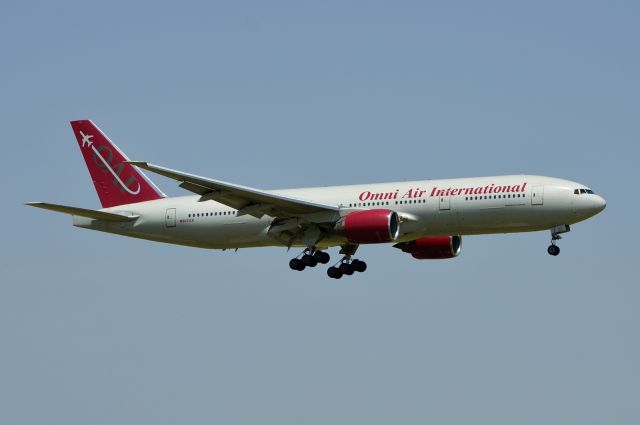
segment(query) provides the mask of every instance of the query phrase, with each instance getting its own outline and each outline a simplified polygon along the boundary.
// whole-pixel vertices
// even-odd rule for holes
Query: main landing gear
[[[560,240],[562,238],[560,235],[561,233],[565,233],[570,231],[570,225],[559,225],[561,226],[556,226],[550,230],[551,234],[551,245],[547,249],[548,254],[555,256],[559,255],[561,249],[556,245],[556,241]]]
[[[303,253],[289,262],[290,268],[297,271],[301,271],[308,267],[314,267],[318,264],[327,264],[330,260],[330,255],[326,252],[308,248],[303,251]]]
[[[354,272],[364,272],[367,268],[366,262],[356,259],[352,259],[359,245],[343,245],[339,254],[343,254],[343,258],[333,266],[327,269],[327,275],[332,278],[339,279],[345,275],[349,276],[354,274]]]
[[[332,278],[339,279],[345,275],[349,276],[357,272],[364,272],[367,268],[367,264],[363,261],[356,259],[351,259],[357,249],[357,245],[347,245],[342,247],[340,254],[343,254],[343,258],[333,266],[327,269],[327,275]],[[308,267],[314,267],[320,264],[327,264],[330,260],[330,255],[326,252],[317,250],[312,247],[304,250],[300,255],[289,262],[290,268],[297,271],[301,271]]]
[[[354,272],[362,272],[366,271],[367,267],[366,262],[356,259],[352,260],[350,255],[345,255],[340,261],[333,266],[327,269],[327,275],[332,278],[336,279],[340,279],[344,274],[349,276],[354,274]]]

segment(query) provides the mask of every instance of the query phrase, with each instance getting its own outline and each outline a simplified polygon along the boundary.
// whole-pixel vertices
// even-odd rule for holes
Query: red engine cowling
[[[400,249],[404,252],[409,253],[416,259],[446,259],[455,257],[459,255],[461,251],[461,236],[438,236],[434,237],[424,237],[412,241],[399,243],[393,246]]]
[[[399,220],[398,215],[395,211],[384,209],[372,209],[374,210],[359,211],[353,212],[345,216],[336,226],[336,230],[345,235],[349,242],[362,244],[391,242],[397,239],[399,232]]]

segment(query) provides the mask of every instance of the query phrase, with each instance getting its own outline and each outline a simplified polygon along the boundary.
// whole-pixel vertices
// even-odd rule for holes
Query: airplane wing
[[[129,163],[141,168],[181,182],[179,186],[194,193],[201,195],[201,201],[213,200],[238,210],[238,216],[247,214],[260,218],[264,215],[281,218],[318,213],[336,213],[340,210],[339,206],[323,204],[297,198],[279,195],[262,190],[243,186],[190,174],[140,161],[128,161]]]
[[[135,220],[140,216],[136,215],[128,216],[120,214],[106,212],[62,205],[40,202],[27,202],[26,205],[49,210],[93,219],[115,222],[126,222]]]

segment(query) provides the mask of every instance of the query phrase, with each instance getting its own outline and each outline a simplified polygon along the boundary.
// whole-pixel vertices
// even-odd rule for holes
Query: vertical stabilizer
[[[71,121],[71,125],[79,145],[103,208],[158,199],[166,197],[139,169],[127,163],[128,159],[124,153],[118,149],[98,127],[89,120]]]

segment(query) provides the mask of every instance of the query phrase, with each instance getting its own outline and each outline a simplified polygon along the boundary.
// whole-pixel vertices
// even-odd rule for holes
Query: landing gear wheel
[[[553,256],[557,256],[560,252],[560,248],[556,245],[550,245],[547,250],[548,253]]]
[[[297,271],[301,271],[305,269],[305,265],[304,264],[301,260],[294,258],[289,263],[290,268]]]
[[[313,256],[317,261],[318,263],[323,264],[327,264],[330,260],[330,256],[328,253],[321,251],[316,251]]]
[[[310,267],[314,267],[318,264],[318,260],[313,256],[308,254],[306,254],[302,256],[301,260],[304,265],[305,266]]]
[[[349,263],[342,263],[339,267],[340,272],[345,275],[347,275],[349,276],[353,274],[355,270],[353,265]]]
[[[341,270],[339,268],[335,267],[331,267],[327,269],[327,275],[332,278],[336,279],[340,279],[341,278],[343,274]]]
[[[355,259],[356,260],[353,260],[351,264],[355,270],[355,271],[359,272],[363,272],[366,271],[367,267],[367,264],[363,261]]]

